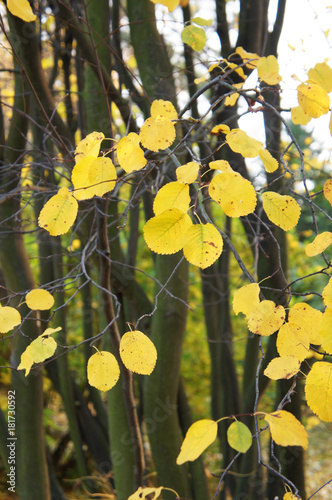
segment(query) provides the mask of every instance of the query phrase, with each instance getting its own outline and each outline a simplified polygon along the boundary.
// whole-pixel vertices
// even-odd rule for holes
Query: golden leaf
[[[54,304],[54,299],[52,295],[47,290],[43,289],[35,289],[26,294],[26,303],[29,308],[33,310],[48,310],[52,308]]]
[[[280,329],[278,333],[277,340],[277,348],[278,352],[281,357],[285,356],[290,355],[295,357],[301,361],[307,357],[309,353],[309,348],[310,344],[308,335],[301,327],[291,323],[285,323]]]
[[[307,303],[297,303],[289,309],[288,322],[298,326],[308,335],[310,343],[319,345],[321,343],[321,339],[319,334],[319,330],[320,326],[323,316],[322,312],[313,308]]]
[[[248,320],[248,329],[253,333],[258,334],[264,336],[269,336],[278,330],[283,325],[285,318],[285,311],[282,305],[275,306],[275,302],[268,300],[263,300],[251,313]]]
[[[332,422],[332,364],[324,361],[319,362],[315,362],[310,371],[307,377],[305,387],[305,396],[308,405],[311,409],[319,418],[325,422]]]
[[[86,156],[77,162],[72,171],[72,181],[75,190],[73,194],[77,200],[83,200],[91,198],[94,196],[101,196],[115,187],[116,181],[116,170],[110,158]]]
[[[226,215],[230,217],[238,217],[247,215],[253,212],[256,206],[257,201],[255,189],[249,180],[244,179],[241,175],[235,172],[226,172],[217,175],[213,178],[209,186],[209,194],[213,200],[220,204]]]
[[[185,184],[190,184],[196,181],[198,175],[199,169],[199,164],[195,162],[188,162],[188,163],[184,165],[177,168],[176,170],[176,174],[178,182]]]
[[[38,225],[48,231],[50,235],[55,236],[64,234],[68,231],[75,221],[78,210],[78,204],[72,193],[65,187],[63,187],[46,203],[40,213],[38,220]]]
[[[264,419],[269,423],[271,436],[275,443],[281,446],[300,446],[307,450],[308,442],[308,438],[307,433],[303,425],[298,421],[294,415],[284,410],[279,410],[269,414],[265,414]]]
[[[150,113],[151,117],[154,117],[161,116],[170,120],[175,120],[179,117],[178,116],[177,112],[173,104],[169,101],[160,99],[161,100],[155,100],[153,101],[150,109]]]
[[[321,344],[321,348],[328,353],[332,354],[332,309],[327,307],[322,315],[322,320],[319,324],[319,328],[318,333],[320,342],[311,342],[317,344],[317,345]]]
[[[144,155],[144,151],[140,148],[140,139],[138,134],[132,132],[120,140],[117,146],[117,157],[120,165],[126,173],[130,173],[136,170],[140,170],[146,165],[147,161]]]
[[[315,256],[323,252],[332,242],[332,233],[328,231],[325,231],[325,232],[318,234],[312,242],[306,246],[305,251],[306,255],[310,257]]]
[[[26,22],[31,22],[35,20],[36,20],[37,16],[32,11],[30,3],[26,0],[7,0],[7,7],[11,14],[21,19]]]
[[[251,283],[240,288],[234,293],[233,302],[233,312],[237,315],[241,312],[248,318],[254,309],[258,307],[260,303],[259,295],[260,291],[259,285],[256,283]]]
[[[161,116],[157,116],[148,118],[144,123],[141,128],[139,137],[142,145],[146,148],[157,153],[159,150],[163,150],[170,147],[174,141],[176,136],[175,127],[171,120],[167,118]]]
[[[326,91],[321,87],[317,84],[309,80],[301,84],[297,87],[298,93],[298,100],[299,104],[303,109],[306,115],[311,116],[309,117],[317,118],[325,114],[329,111],[330,101],[329,97]]]
[[[184,241],[186,233],[192,224],[190,216],[176,208],[173,208],[162,213],[148,220],[143,229],[145,241],[151,250],[159,254],[172,254],[177,252],[183,248]]]
[[[136,330],[126,332],[121,338],[119,350],[122,361],[128,370],[143,375],[150,375],[152,372],[155,366],[157,358],[157,351],[152,341],[143,333],[140,331]]]
[[[272,359],[264,371],[264,375],[273,380],[288,379],[292,377],[297,374],[300,368],[301,361],[297,357],[289,355],[284,355],[286,356],[279,357]]]
[[[235,48],[235,51],[242,59],[246,64],[246,65],[249,69],[253,69],[257,67],[258,61],[260,60],[260,56],[255,53],[251,53],[244,50],[242,46]]]
[[[325,182],[323,190],[325,198],[328,200],[331,205],[332,205],[332,179],[330,179]]]
[[[328,93],[332,92],[332,70],[330,66],[325,62],[321,63],[317,63],[314,68],[311,68],[308,72],[309,79],[314,81]]]
[[[271,55],[267,57],[261,57],[257,63],[258,76],[260,80],[270,85],[277,85],[282,79],[279,73],[279,65],[277,60],[275,56]]]
[[[278,168],[278,161],[273,157],[269,151],[265,149],[261,149],[259,152],[259,156],[261,159],[265,168],[266,172],[271,173],[277,170]]]
[[[120,376],[120,369],[117,361],[115,357],[112,353],[105,351],[101,351],[94,354],[89,358],[87,368],[87,373],[88,381],[91,386],[95,387],[101,391],[107,391],[114,387],[118,380]]]
[[[61,327],[53,329],[54,328],[47,328],[43,334],[39,336],[29,344],[21,356],[21,361],[17,369],[19,370],[24,369],[26,370],[25,375],[27,377],[34,363],[40,363],[49,358],[53,355],[57,347],[57,343],[50,335],[56,332],[61,330]]]
[[[226,141],[231,149],[246,158],[253,158],[259,155],[259,151],[263,148],[263,144],[255,139],[247,135],[246,132],[240,129],[233,129],[226,135]]]
[[[332,309],[332,278],[330,278],[329,282],[323,290],[322,293],[322,297],[325,305],[330,308]]]
[[[21,316],[17,309],[16,309],[12,307],[8,306],[1,307],[0,305],[0,333],[6,333],[13,329],[14,327],[19,325],[21,322]]]
[[[300,217],[301,209],[299,205],[294,198],[286,195],[281,195],[271,191],[267,191],[262,195],[263,203],[263,207],[270,221],[279,227],[286,231],[290,230],[296,226]]]
[[[152,487],[139,487],[134,494],[130,495],[131,496],[127,499],[130,500],[142,500],[146,499],[149,495],[153,495],[152,500],[157,500],[160,496],[163,487],[154,488]]]
[[[198,421],[191,425],[187,432],[181,447],[181,450],[177,458],[176,463],[180,465],[188,461],[196,460],[208,446],[214,442],[217,436],[218,425],[215,421],[206,419]]]
[[[220,170],[221,174],[222,173],[228,172],[235,173],[234,171],[227,160],[217,160],[209,163],[209,168],[213,170]]]
[[[204,269],[211,266],[219,257],[221,255],[223,247],[223,240],[218,230],[211,224],[207,223],[208,224],[197,224],[190,227],[186,233],[184,243],[183,250],[185,258],[192,264]]]
[[[152,3],[156,4],[160,4],[165,6],[168,8],[169,12],[171,12],[179,5],[180,1],[181,0],[151,0]]]
[[[98,157],[100,151],[101,143],[105,137],[103,133],[95,131],[89,134],[83,139],[79,142],[75,150],[75,161],[76,163],[84,157],[88,156],[96,158]]]
[[[291,109],[291,118],[292,122],[296,125],[305,125],[309,123],[312,118],[312,117],[306,114],[301,106],[296,106]]]
[[[230,132],[230,128],[228,125],[224,124],[220,124],[215,126],[214,126],[210,133],[212,135],[226,134]]]
[[[170,182],[162,187],[158,192],[155,198],[153,205],[153,210],[155,215],[159,215],[163,212],[170,209],[175,208],[183,212],[187,212],[189,208],[190,203],[189,186],[176,181],[174,182]]]

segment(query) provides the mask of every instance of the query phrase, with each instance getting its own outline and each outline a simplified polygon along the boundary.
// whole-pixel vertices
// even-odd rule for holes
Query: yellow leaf
[[[183,250],[185,258],[192,264],[204,269],[211,266],[219,257],[221,255],[223,247],[223,240],[218,230],[211,224],[207,223],[208,224],[200,224],[192,225],[188,230],[185,236]]]
[[[317,118],[325,114],[329,111],[330,101],[329,97],[326,91],[321,87],[317,84],[311,81],[308,81],[301,84],[297,87],[298,93],[298,100],[299,104],[303,109],[306,115],[311,116],[309,117]]]
[[[44,333],[31,342],[22,354],[21,357],[21,362],[17,368],[18,370],[25,369],[26,371],[25,376],[27,377],[34,363],[40,363],[49,358],[53,355],[57,347],[57,343],[55,341],[50,335],[56,332],[61,330],[61,326],[55,329],[51,328],[46,329]]]
[[[162,213],[150,219],[145,225],[143,229],[145,241],[151,250],[159,254],[172,254],[177,252],[183,248],[184,240],[186,233],[192,224],[190,217],[185,213],[176,208],[173,208]]]
[[[226,96],[225,101],[225,106],[234,106],[236,103],[240,95],[239,93],[235,92],[230,95]]]
[[[284,410],[279,410],[269,414],[265,414],[264,419],[269,423],[271,436],[275,443],[281,446],[300,446],[307,450],[308,440],[307,432],[302,424],[298,421],[294,415]]]
[[[267,57],[261,57],[257,63],[258,76],[260,80],[270,85],[277,85],[282,79],[279,73],[279,65],[277,60],[275,56],[271,55]]]
[[[284,494],[283,499],[284,500],[301,500],[298,496],[294,495],[290,492],[288,492]]]
[[[321,348],[328,353],[332,353],[332,309],[327,307],[322,315],[322,320],[318,326],[319,330],[318,333],[320,342],[311,342],[317,344],[317,345],[321,344]]]
[[[175,208],[183,212],[187,212],[189,208],[190,203],[189,186],[175,181],[176,182],[171,182],[163,186],[158,192],[156,196],[153,204],[153,208],[155,215],[159,215],[163,212],[170,209]]]
[[[299,205],[294,198],[286,195],[281,195],[277,193],[269,191],[267,191],[262,195],[263,201],[263,207],[270,221],[279,227],[286,231],[290,230],[296,226],[300,217],[301,209]]]
[[[207,26],[207,27],[211,26],[212,22],[212,19],[205,19],[201,17],[195,17],[191,19],[191,23],[194,23],[200,26]]]
[[[191,47],[194,51],[201,51],[204,47],[207,39],[206,34],[203,28],[194,25],[184,26],[186,27],[182,30],[181,37],[182,41]]]
[[[259,156],[261,159],[265,168],[266,172],[271,173],[277,170],[278,168],[278,161],[273,157],[269,151],[265,149],[261,149],[259,152]]]
[[[88,381],[91,386],[95,387],[101,391],[107,391],[114,387],[118,380],[120,375],[120,371],[118,363],[115,357],[112,353],[105,351],[101,351],[94,354],[89,358],[87,367],[87,371]]]
[[[116,183],[116,171],[111,159],[104,157],[97,157],[85,156],[79,161],[75,165],[72,172],[72,181],[75,190],[73,194],[77,200],[83,200],[91,198],[94,196],[100,196],[113,189]]]
[[[275,302],[268,300],[263,300],[252,312],[249,317],[248,322],[248,329],[253,333],[258,334],[264,336],[269,336],[278,330],[283,325],[285,318],[285,311],[282,305],[275,306]]]
[[[13,329],[14,327],[19,325],[21,322],[21,316],[17,309],[13,308],[14,307],[7,306],[1,307],[0,305],[0,333],[6,333]]]
[[[119,352],[123,363],[128,370],[143,375],[150,375],[152,372],[155,366],[157,358],[157,352],[153,343],[145,334],[140,331],[127,331],[121,338]]]
[[[38,220],[38,225],[48,231],[50,235],[55,236],[64,234],[68,231],[75,221],[78,210],[78,204],[72,193],[67,188],[63,187],[47,202],[41,211]]]
[[[319,331],[320,326],[323,316],[322,312],[313,308],[309,305],[305,303],[298,303],[291,307],[289,312],[288,319],[289,322],[300,327],[308,335],[310,343],[320,345],[321,341]]]
[[[224,124],[220,124],[213,127],[213,128],[210,133],[212,135],[226,134],[230,132],[230,128],[228,125]]]
[[[217,436],[217,431],[218,427],[216,422],[212,420],[204,419],[198,421],[191,425],[187,432],[181,447],[181,450],[177,458],[176,463],[180,465],[188,461],[193,461],[199,457],[208,446],[214,442]]]
[[[152,487],[139,487],[137,491],[128,498],[128,500],[142,500],[146,499],[149,495],[153,495],[152,500],[157,500],[160,496],[163,487],[154,488]]]
[[[305,396],[308,405],[311,409],[319,418],[325,422],[332,422],[332,364],[324,361],[319,361],[314,363],[307,377],[305,387]]]
[[[272,359],[264,371],[264,375],[273,380],[288,379],[296,375],[300,368],[301,363],[299,359],[294,356],[288,355]]]
[[[331,205],[332,205],[332,179],[330,179],[325,182],[323,190],[325,198],[328,200]]]
[[[178,116],[177,112],[173,104],[169,101],[160,99],[161,100],[155,100],[153,101],[150,109],[150,113],[151,117],[154,117],[161,116],[170,120],[175,120],[179,117]]]
[[[22,352],[20,363],[17,368],[19,370],[26,370],[25,375],[26,378],[28,376],[32,366],[34,362],[32,356],[30,348],[29,350],[29,345],[23,353]]]
[[[248,52],[241,47],[236,47],[235,51],[242,59],[246,64],[246,65],[249,69],[253,69],[257,67],[258,61],[260,60],[260,56],[255,53],[252,53]]]
[[[321,63],[317,63],[314,68],[311,68],[308,72],[309,79],[314,81],[328,93],[332,92],[332,70],[329,65],[325,62]]]
[[[215,170],[220,170],[222,174],[223,173],[228,172],[234,173],[234,171],[227,160],[217,160],[209,163],[209,168]]]
[[[47,310],[51,309],[54,304],[54,299],[52,295],[47,290],[43,289],[36,289],[29,292],[26,296],[26,302],[28,307],[33,310]]]
[[[88,156],[96,158],[98,157],[100,151],[101,143],[105,137],[102,132],[92,132],[79,142],[75,150],[75,161],[76,163],[84,157]]]
[[[186,164],[177,168],[176,170],[176,174],[178,182],[185,184],[190,184],[196,181],[198,175],[199,169],[199,164],[195,162],[190,162]]]
[[[36,20],[37,16],[32,11],[30,3],[26,0],[7,0],[7,7],[11,14],[21,19],[26,22],[31,22],[35,20]]]
[[[259,284],[255,283],[251,283],[244,286],[239,289],[234,293],[233,302],[233,309],[235,314],[238,315],[240,312],[246,315],[248,319],[253,310],[259,306],[260,302],[259,296],[260,292]]]
[[[235,421],[227,428],[227,440],[229,445],[234,449],[239,452],[244,453],[251,447],[252,443],[252,436],[251,432],[247,426],[241,422]]]
[[[117,146],[117,154],[118,160],[120,165],[126,173],[130,173],[136,170],[140,170],[146,165],[147,161],[144,156],[144,152],[140,146],[140,139],[138,134],[132,132],[120,140]]]
[[[285,323],[280,329],[278,333],[277,340],[277,348],[278,352],[281,357],[290,355],[295,357],[301,361],[307,357],[309,353],[309,348],[310,344],[308,335],[301,327],[291,323]]]
[[[330,133],[332,136],[332,111],[330,114],[329,127]]]
[[[226,135],[226,141],[231,149],[246,158],[253,158],[259,155],[259,151],[263,148],[263,144],[255,139],[247,135],[246,132],[240,129],[233,129]]]
[[[323,290],[322,293],[322,297],[325,305],[330,308],[332,309],[332,278],[330,278],[329,282]]]
[[[143,146],[151,151],[158,152],[159,150],[163,150],[170,147],[174,141],[176,136],[174,124],[167,118],[160,116],[155,117],[151,117],[146,120],[142,126],[140,132],[140,140]]]
[[[306,255],[310,257],[315,256],[323,252],[332,242],[332,233],[327,231],[324,232],[320,234],[318,234],[312,242],[306,246],[305,251]]]
[[[180,1],[178,0],[151,0],[152,3],[156,4],[160,4],[165,6],[168,8],[169,12],[171,12],[179,5]]]
[[[301,106],[296,106],[291,109],[291,118],[292,122],[296,125],[305,125],[309,123],[312,118],[312,117],[306,114]]]
[[[217,175],[213,178],[209,186],[209,194],[213,200],[220,204],[226,215],[230,217],[238,217],[247,215],[253,212],[256,206],[257,201],[255,189],[249,180],[244,179],[241,175],[235,172],[226,172]]]

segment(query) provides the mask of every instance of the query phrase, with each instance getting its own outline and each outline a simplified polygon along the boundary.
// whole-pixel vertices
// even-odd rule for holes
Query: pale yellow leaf
[[[332,364],[324,361],[319,361],[314,363],[307,377],[305,387],[305,396],[308,405],[311,409],[319,418],[325,422],[332,422]]]
[[[234,171],[227,160],[217,160],[209,163],[209,168],[213,170],[220,170],[221,173],[229,172],[234,173]]]
[[[140,331],[136,330],[126,332],[121,338],[119,350],[122,361],[128,370],[143,375],[150,375],[154,369],[157,359],[157,351],[152,341],[143,333]]]
[[[88,156],[96,158],[98,157],[100,151],[101,143],[105,137],[103,133],[95,131],[89,134],[79,142],[75,150],[75,159],[76,163],[84,157]]]
[[[318,329],[319,338],[320,342],[314,342],[318,345],[321,344],[321,348],[326,352],[332,355],[332,309],[327,307],[322,315],[322,321],[318,324],[319,331]]]
[[[306,255],[310,257],[315,256],[323,252],[327,247],[331,245],[332,241],[332,233],[327,231],[326,230],[325,232],[318,234],[312,242],[306,246],[305,251]]]
[[[28,307],[33,310],[48,310],[52,308],[54,304],[54,299],[52,295],[47,290],[43,289],[34,289],[29,292],[26,296],[26,302]]]
[[[160,4],[165,6],[168,8],[169,12],[171,12],[179,5],[180,1],[181,0],[151,0],[152,3],[156,4]]]
[[[260,291],[259,285],[256,283],[251,283],[244,286],[239,289],[234,293],[233,302],[233,309],[235,314],[237,315],[241,312],[248,318],[254,309],[258,307],[260,303],[259,295]]]
[[[278,168],[278,161],[273,157],[269,151],[263,148],[259,152],[259,156],[261,159],[265,168],[266,172],[271,173],[277,170]]]
[[[248,329],[253,333],[258,334],[264,336],[269,336],[278,330],[283,324],[285,320],[285,312],[284,307],[280,305],[276,306],[274,302],[269,300],[263,300],[251,313],[248,320]]]
[[[7,7],[11,14],[21,19],[26,22],[31,22],[35,20],[36,20],[37,16],[32,11],[30,3],[26,0],[7,0]]]
[[[117,146],[117,157],[120,165],[126,173],[130,173],[136,170],[140,170],[146,165],[147,161],[144,155],[144,152],[140,146],[140,139],[138,134],[132,132],[120,140]]]
[[[279,194],[271,191],[267,191],[262,195],[263,203],[263,207],[270,221],[285,231],[291,230],[297,225],[301,212],[301,208],[295,199],[289,196]]]
[[[68,231],[75,221],[78,210],[78,204],[72,193],[67,188],[63,187],[47,202],[41,211],[38,220],[38,225],[48,231],[50,235],[55,236],[64,234]]]
[[[305,114],[313,118],[317,118],[325,114],[329,111],[330,101],[329,97],[326,91],[321,87],[317,84],[311,81],[308,81],[301,84],[297,87],[298,93],[298,100],[299,104],[304,110]]]
[[[308,73],[309,79],[314,81],[328,93],[332,92],[332,70],[330,66],[325,62],[321,63],[317,63],[313,68],[309,69]]]
[[[110,158],[102,157],[97,158],[90,156],[85,156],[77,162],[72,171],[72,182],[74,186],[74,195],[77,200],[83,200],[91,198],[94,196],[101,196],[115,187],[116,181],[116,170]]]
[[[196,460],[208,446],[214,442],[217,436],[218,425],[215,421],[206,419],[198,421],[191,425],[187,432],[181,447],[181,450],[177,458],[176,463],[180,465],[188,461]]]
[[[301,361],[305,359],[308,356],[310,348],[309,349],[310,344],[309,337],[307,333],[301,327],[291,323],[285,323],[280,329],[278,333],[277,340],[277,348],[278,352],[281,357],[290,355],[295,357]]]
[[[185,258],[192,264],[204,269],[211,266],[219,257],[221,255],[223,247],[223,240],[218,230],[211,224],[207,223],[208,224],[197,224],[190,227],[186,233],[184,243],[183,250]]]
[[[288,379],[292,377],[297,374],[300,368],[301,363],[299,359],[295,357],[290,355],[279,357],[272,359],[264,371],[264,375],[273,380]]]
[[[175,120],[179,117],[178,116],[177,112],[173,104],[169,101],[166,101],[161,99],[159,100],[155,100],[153,101],[150,109],[150,113],[151,117],[154,117],[161,116],[170,120]]]
[[[330,179],[325,182],[323,190],[325,198],[328,200],[331,205],[332,205],[332,179]]]
[[[227,439],[228,443],[231,447],[237,451],[242,453],[246,453],[252,444],[252,436],[251,432],[247,426],[243,423],[238,421],[234,421],[227,429]]]
[[[0,333],[6,333],[13,329],[14,327],[19,325],[21,322],[21,316],[17,309],[16,309],[12,307],[8,306],[1,307],[0,305]]]
[[[29,350],[29,345],[22,354],[21,356],[20,363],[17,368],[17,370],[26,370],[25,373],[25,378],[29,375],[31,368],[34,362],[32,356],[30,348]]]
[[[226,172],[217,175],[213,178],[209,186],[209,194],[213,200],[220,204],[226,215],[230,217],[238,217],[247,215],[253,212],[256,206],[257,201],[255,189],[249,180],[245,179],[239,174],[235,172]]]
[[[240,129],[233,129],[226,135],[226,141],[232,150],[240,154],[246,158],[253,158],[259,155],[259,151],[263,148],[263,143],[251,137],[244,131]]]
[[[17,368],[18,370],[25,369],[26,371],[25,376],[27,377],[34,363],[40,363],[49,358],[53,355],[57,347],[55,340],[49,336],[56,332],[61,330],[61,326],[55,329],[51,328],[46,329],[45,332],[30,343],[22,354],[20,363]]]
[[[279,66],[278,61],[274,55],[270,55],[267,57],[261,57],[257,63],[257,67],[259,79],[264,82],[270,85],[277,85],[282,79],[279,73]]]
[[[87,371],[88,381],[91,386],[95,387],[101,391],[107,391],[114,387],[118,380],[120,376],[120,369],[117,361],[115,357],[112,353],[105,351],[101,351],[94,354],[89,358],[87,367]]]
[[[329,282],[323,290],[322,292],[322,296],[324,303],[328,308],[332,309],[332,278],[330,278]]]
[[[249,69],[253,69],[257,67],[258,61],[260,60],[260,56],[255,53],[252,53],[248,52],[241,47],[236,47],[235,52],[241,57],[243,61]]]
[[[281,446],[300,446],[307,450],[308,440],[307,432],[299,420],[291,413],[284,410],[279,410],[269,414],[265,414],[264,419],[269,423],[271,436],[275,443]]]
[[[139,487],[136,491],[136,492],[131,495],[128,499],[129,500],[143,500],[147,498],[148,496],[153,500],[157,500],[160,496],[161,492],[163,489],[163,487],[154,488],[152,487]],[[150,497],[149,495],[154,495]]]
[[[190,204],[189,185],[175,181],[174,182],[170,182],[162,187],[158,192],[155,198],[153,205],[153,210],[155,215],[159,215],[163,212],[170,209],[175,208],[183,212],[187,212]]]
[[[292,122],[296,125],[305,125],[309,123],[312,118],[312,117],[306,114],[301,106],[296,106],[291,109],[291,118]]]
[[[184,27],[181,33],[181,38],[183,42],[190,46],[193,50],[197,51],[201,51],[204,47],[207,39],[206,34],[203,28],[193,25],[188,25]]]
[[[188,162],[188,163],[184,165],[177,168],[176,170],[176,174],[178,182],[185,184],[190,184],[196,181],[198,175],[199,169],[199,164],[195,162]]]
[[[148,220],[143,229],[145,241],[150,249],[156,253],[161,254],[172,254],[177,252],[183,248],[184,241],[186,233],[192,224],[190,217],[185,213],[177,208],[173,208],[162,213]]]
[[[141,128],[139,137],[142,145],[146,148],[152,151],[158,152],[159,150],[163,150],[170,147],[174,141],[176,136],[175,127],[171,120],[167,118],[161,116],[157,116],[148,118],[144,123]]]
[[[313,308],[306,303],[297,303],[289,309],[288,322],[298,326],[308,335],[310,343],[320,345],[321,339],[319,334],[319,330],[320,326],[323,316],[322,312]]]

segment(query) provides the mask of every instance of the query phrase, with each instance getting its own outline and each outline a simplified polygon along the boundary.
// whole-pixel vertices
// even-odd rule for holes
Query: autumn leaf
[[[317,63],[313,68],[309,69],[308,74],[310,80],[314,81],[328,93],[332,92],[332,70],[330,66],[325,62],[321,63]]]
[[[152,3],[156,4],[160,4],[165,6],[168,8],[169,12],[171,12],[179,5],[180,1],[181,0],[151,0]]]
[[[214,420],[203,419],[196,422],[190,426],[183,441],[180,452],[177,458],[176,463],[180,465],[188,461],[196,460],[208,446],[214,442],[217,436],[218,425]]]
[[[292,122],[296,125],[305,125],[309,123],[312,118],[312,117],[306,114],[301,106],[296,106],[291,109],[291,118]]]
[[[222,252],[223,246],[223,240],[218,230],[211,224],[207,223],[208,224],[200,224],[192,225],[187,231],[185,236],[183,250],[185,258],[192,264],[204,269],[209,267],[218,259]]]
[[[317,118],[325,114],[329,111],[330,101],[328,94],[322,87],[315,83],[310,80],[301,84],[297,87],[298,95],[298,101],[300,105],[303,109],[305,114],[313,118]]]
[[[264,375],[273,380],[288,379],[292,377],[297,374],[300,368],[301,361],[297,357],[289,355],[284,355],[286,356],[279,357],[272,359],[264,371]]]
[[[120,369],[117,361],[114,355],[107,351],[101,351],[94,354],[89,358],[87,368],[87,375],[89,384],[94,387],[104,392],[109,390],[114,387],[118,380],[120,376]]]
[[[147,161],[144,155],[144,152],[140,146],[140,138],[138,134],[132,132],[120,140],[117,146],[117,157],[120,165],[126,173],[130,173],[137,170],[140,170],[146,165]]]
[[[58,236],[66,233],[74,223],[78,212],[78,204],[72,193],[65,187],[63,187],[46,203],[40,213],[38,220],[38,225],[48,231],[51,236]]]
[[[54,333],[61,330],[61,326],[54,329],[52,328],[47,328],[42,334],[31,342],[24,351],[21,356],[21,361],[17,369],[20,370],[26,369],[25,376],[27,377],[34,363],[40,363],[51,357],[54,353],[57,347],[57,342],[50,336]]]
[[[249,180],[245,179],[239,174],[235,172],[224,172],[226,173],[217,174],[212,180],[209,186],[209,194],[213,200],[217,202],[222,208],[227,216],[232,217],[238,217],[247,215],[253,212],[256,206],[257,201],[255,189]]]
[[[195,162],[188,162],[188,163],[184,165],[177,168],[176,171],[177,181],[184,184],[190,184],[196,181],[198,175],[199,169],[199,164]]]
[[[143,375],[150,375],[152,372],[155,366],[157,358],[157,351],[153,343],[145,334],[137,330],[126,332],[121,338],[119,350],[122,361],[128,370]]]
[[[159,215],[163,212],[170,209],[175,208],[183,212],[187,212],[189,208],[190,203],[189,186],[185,184],[174,181],[166,184],[159,190],[155,198],[153,205],[153,210],[155,215]]]
[[[258,156],[259,152],[263,147],[262,143],[251,137],[244,131],[236,128],[231,130],[226,136],[226,141],[231,149],[246,158],[253,158]]]
[[[28,292],[25,298],[26,303],[29,308],[33,310],[48,310],[52,308],[54,304],[54,299],[52,295],[47,290],[43,289],[35,289]]]
[[[235,52],[241,57],[243,61],[249,69],[253,69],[256,68],[258,63],[260,59],[260,56],[255,53],[252,53],[248,52],[240,46],[241,47],[236,47]]]
[[[251,283],[240,288],[234,293],[233,300],[233,311],[237,316],[240,312],[245,314],[248,319],[252,311],[258,307],[260,303],[259,295],[260,291],[259,285],[256,283]]]
[[[325,422],[332,422],[332,364],[324,361],[319,361],[314,363],[307,377],[305,385],[305,396],[308,405],[311,409],[319,418]]]
[[[207,37],[206,39],[206,34],[204,29],[200,27],[191,25],[185,27],[182,31],[181,36],[182,41],[191,47],[194,51],[201,51],[204,47],[206,43]]]
[[[86,156],[97,158],[100,152],[101,143],[105,137],[103,133],[95,131],[89,134],[79,142],[75,150],[75,161],[76,163]]]
[[[95,158],[90,156],[86,156],[76,163],[72,172],[72,182],[74,186],[74,195],[77,200],[83,200],[91,198],[94,196],[102,196],[106,193],[114,189],[117,177],[115,168],[110,158],[104,157]]]
[[[310,345],[309,336],[300,326],[288,322],[282,325],[278,333],[277,340],[277,344],[276,342],[278,352],[281,357],[285,356],[290,355],[295,357],[301,361],[307,357],[309,353],[309,349]]]
[[[330,179],[326,181],[324,185],[323,192],[325,197],[329,202],[332,206],[332,179]]]
[[[318,330],[319,342],[316,342],[317,345],[321,344],[321,348],[328,353],[332,353],[332,309],[327,307],[322,315],[322,319],[318,326]]]
[[[248,319],[248,329],[253,333],[258,334],[264,336],[269,336],[278,330],[283,325],[285,318],[285,312],[284,307],[280,305],[276,306],[274,302],[269,300],[263,300],[251,313]]]
[[[241,422],[235,421],[227,428],[227,439],[228,443],[231,447],[237,451],[242,453],[246,453],[252,444],[252,436],[251,432],[247,426]]]
[[[290,492],[288,492],[284,494],[283,499],[284,500],[302,500],[300,499],[299,498],[299,497]]]
[[[235,173],[231,166],[227,160],[217,160],[209,163],[209,168],[213,170],[220,170],[221,173],[227,173],[225,172]]]
[[[210,133],[212,135],[226,134],[230,132],[230,128],[228,125],[224,124],[220,124],[213,127]]]
[[[21,321],[21,316],[17,309],[14,308],[9,306],[3,306],[5,307],[0,306],[0,333],[6,333],[13,329],[16,326],[20,325]]]
[[[155,117],[160,116],[166,118],[170,120],[175,120],[179,117],[178,116],[177,112],[174,106],[170,101],[159,99],[160,100],[155,100],[153,101],[150,109],[150,113],[151,117]]]
[[[312,242],[306,246],[305,251],[306,255],[310,257],[315,256],[323,252],[327,247],[331,245],[332,241],[332,233],[328,231],[326,231],[317,235],[313,241],[314,242]]]
[[[28,0],[7,0],[7,7],[11,14],[21,19],[26,22],[30,22],[34,21],[38,18],[37,17],[33,12],[31,8],[31,6]]]
[[[257,63],[258,76],[260,80],[270,85],[277,85],[282,79],[279,73],[279,64],[275,56],[270,55],[267,57],[261,57]]]
[[[139,136],[142,145],[146,148],[157,153],[159,150],[163,150],[170,147],[174,141],[176,136],[175,127],[171,120],[162,116],[157,115],[159,116],[147,118],[141,128]]]
[[[308,336],[311,344],[320,344],[321,340],[319,332],[320,325],[324,314],[320,311],[315,309],[306,303],[298,303],[290,308],[288,318],[289,323],[299,326]]]
[[[166,210],[166,211],[148,220],[143,229],[144,237],[149,248],[156,253],[161,254],[172,254],[177,252],[183,248],[186,233],[192,224],[190,217],[186,213],[176,208]]]
[[[322,297],[325,305],[331,309],[332,309],[332,278],[330,278],[328,283],[325,287],[322,292]]]
[[[263,202],[263,207],[270,221],[285,231],[291,230],[297,225],[301,212],[301,208],[294,198],[286,195],[281,195],[278,193],[270,191],[266,191],[262,196]]]
[[[278,161],[273,157],[269,151],[263,148],[259,152],[259,156],[261,159],[265,168],[266,172],[271,173],[277,170],[278,168]]]
[[[153,500],[157,500],[160,497],[161,491],[165,488],[161,487],[156,488],[152,487],[139,487],[136,491],[136,492],[131,495],[128,499],[129,500],[143,500],[147,498],[148,496],[153,495],[152,497],[148,497]]]
[[[275,443],[281,446],[300,446],[307,450],[308,442],[308,438],[307,433],[303,425],[298,421],[294,415],[284,410],[279,410],[269,414],[265,414],[264,419],[269,423],[271,436]]]

